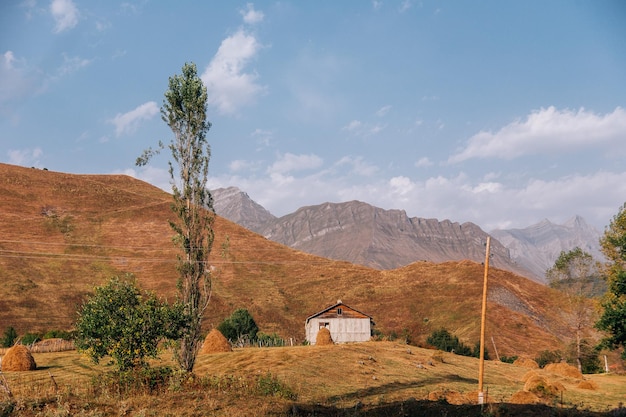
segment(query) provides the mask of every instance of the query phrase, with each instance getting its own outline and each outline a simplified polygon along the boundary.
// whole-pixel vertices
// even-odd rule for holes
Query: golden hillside
[[[175,269],[176,251],[171,242],[169,194],[144,182],[122,175],[75,175],[0,164],[0,278],[2,293],[0,300],[0,331],[11,325],[20,332],[71,328],[77,307],[94,286],[102,284],[112,276],[128,272],[135,275],[140,285],[170,299],[174,298],[177,275]],[[378,330],[387,335],[408,332],[414,342],[422,342],[433,330],[444,327],[471,344],[478,340],[483,274],[483,266],[470,261],[436,264],[420,262],[396,270],[382,271],[305,254],[273,242],[222,218],[217,218],[215,225],[216,237],[211,262],[214,267],[214,291],[206,319],[207,330],[216,325],[236,308],[248,308],[264,333],[275,333],[302,343],[306,317],[339,300],[372,316]],[[558,294],[546,287],[508,272],[491,268],[490,275],[487,338],[492,349],[492,337],[500,355],[534,355],[540,350],[561,348],[568,338]]]

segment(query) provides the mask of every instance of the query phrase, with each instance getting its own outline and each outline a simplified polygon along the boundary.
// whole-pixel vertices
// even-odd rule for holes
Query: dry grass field
[[[250,349],[199,357],[195,379],[159,389],[158,395],[135,393],[127,398],[93,386],[109,368],[93,365],[75,352],[35,353],[38,371],[4,374],[14,393],[21,415],[419,415],[560,415],[562,408],[532,408],[531,414],[519,414],[509,400],[523,388],[526,369],[498,362],[488,362],[486,384],[493,404],[507,404],[475,414],[475,407],[450,403],[473,401],[477,383],[477,360],[421,349],[431,331],[445,328],[471,346],[479,339],[483,265],[468,261],[440,263],[417,262],[395,270],[382,271],[309,255],[268,240],[218,216],[215,225],[216,239],[210,262],[213,267],[213,294],[204,324],[207,332],[238,308],[247,308],[263,333],[278,335],[295,343],[292,348]],[[134,273],[140,286],[170,300],[174,297],[176,284],[175,258],[169,225],[171,196],[153,186],[123,175],[74,175],[0,164],[0,332],[12,325],[19,334],[72,329],[78,307],[95,286],[103,284],[114,275]],[[490,269],[486,336],[491,355],[536,357],[540,351],[562,349],[574,338],[567,326],[568,308],[559,292],[512,273],[494,268]],[[306,318],[339,300],[371,316],[384,340],[408,338],[412,345],[384,342],[322,347],[302,346]],[[621,375],[589,376],[591,389],[578,387],[578,381],[556,376],[545,377],[565,390],[541,400],[555,406],[605,412],[625,401],[626,381]],[[407,409],[436,404],[432,414]]]
[[[3,374],[13,394],[13,415],[156,416],[166,415],[189,416],[257,416],[274,415],[363,416],[386,415],[511,416],[515,415],[558,416],[626,416],[626,409],[619,408],[626,397],[626,376],[610,375],[585,375],[583,379],[538,370],[534,371],[563,390],[555,395],[538,390],[524,397],[529,404],[511,404],[514,394],[524,390],[524,378],[530,369],[494,361],[487,361],[485,368],[485,387],[488,397],[483,409],[477,404],[478,359],[391,342],[369,342],[342,345],[236,349],[232,352],[200,355],[195,371],[196,380],[179,386],[171,384],[152,393],[135,392],[130,395],[121,395],[113,390],[96,389],[97,382],[110,368],[103,364],[95,365],[75,351],[34,354],[39,370],[28,372],[10,372]],[[161,361],[155,361],[154,366],[170,364],[165,352]],[[6,408],[9,400],[6,394],[0,393],[0,399]]]

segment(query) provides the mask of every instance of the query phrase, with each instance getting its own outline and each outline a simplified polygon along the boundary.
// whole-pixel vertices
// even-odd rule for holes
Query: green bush
[[[20,340],[21,344],[26,345],[31,345],[41,340],[42,340],[43,335],[39,333],[27,333],[22,336]]]
[[[557,363],[561,362],[562,356],[561,351],[553,351],[545,350],[540,352],[538,357],[535,360],[541,369],[542,368],[551,363]]]
[[[76,326],[76,346],[78,350],[87,354],[96,363],[103,357],[108,356],[112,358],[120,371],[147,366],[147,357],[156,357],[158,353],[158,345],[161,340],[179,338],[185,323],[185,317],[181,305],[171,306],[157,299],[153,293],[142,294],[129,274],[124,282],[114,276],[107,285],[95,288],[95,294],[87,299],[80,310]]]
[[[236,310],[227,318],[218,325],[217,328],[225,337],[227,339],[233,342],[237,341],[244,337],[251,341],[255,340],[259,330],[257,325],[252,316],[247,309],[240,308]]]
[[[4,332],[2,340],[2,347],[8,348],[14,345],[16,340],[17,340],[18,335],[15,329],[11,326],[4,331]]]
[[[472,349],[460,342],[457,336],[453,335],[443,327],[442,329],[433,331],[427,339],[427,343],[440,350],[448,352],[452,352],[459,355],[468,356],[472,356]]]
[[[518,358],[518,356],[517,355],[509,356],[503,355],[501,356],[500,357],[500,361],[505,363],[509,363],[511,364],[515,362]]]

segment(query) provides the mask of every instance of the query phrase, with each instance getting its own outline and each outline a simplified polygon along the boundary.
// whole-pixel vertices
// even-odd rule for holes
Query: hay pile
[[[316,339],[316,345],[332,345],[333,341],[330,332],[326,327],[319,329]]]
[[[596,390],[598,389],[598,385],[594,381],[584,380],[579,383],[578,382],[577,388],[581,389],[592,390]]]
[[[228,341],[219,330],[214,328],[209,333],[206,337],[199,353],[202,354],[207,354],[227,352],[232,352],[232,347]]]
[[[534,393],[526,391],[518,391],[511,396],[509,402],[513,404],[537,404],[542,402]]]
[[[18,344],[7,350],[6,354],[2,357],[1,368],[2,372],[11,371],[26,371],[35,370],[37,367],[36,363],[30,351],[26,346]]]
[[[563,376],[568,377],[579,379],[583,379],[583,375],[577,368],[566,363],[552,363],[545,366],[545,371],[555,374]]]
[[[438,390],[429,392],[428,397],[428,401],[444,401],[450,404],[458,405],[469,404],[477,404],[478,400],[478,392],[474,391],[469,393],[463,393],[452,390],[444,389],[438,389]]]
[[[517,358],[513,363],[513,365],[533,369],[537,369],[540,367],[539,366],[535,360],[528,358]]]
[[[557,381],[555,382],[551,382],[546,378],[538,374],[534,374],[529,376],[526,380],[523,390],[534,394],[538,397],[545,398],[555,397],[561,392],[566,391],[563,385]]]

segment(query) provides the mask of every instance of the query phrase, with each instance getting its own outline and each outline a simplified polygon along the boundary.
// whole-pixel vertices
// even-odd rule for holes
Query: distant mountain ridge
[[[331,259],[342,260],[379,269],[394,269],[420,260],[439,262],[467,259],[484,263],[484,245],[488,234],[471,221],[461,224],[447,220],[409,218],[403,210],[384,210],[359,201],[339,203],[328,203],[300,208],[294,212],[278,218],[254,201],[244,192],[235,187],[213,190],[215,211],[220,215],[272,240],[302,251]],[[495,266],[541,282],[545,282],[545,271],[552,266],[560,253],[578,246],[600,260],[599,242],[600,233],[586,223],[582,217],[575,216],[563,225],[554,224],[547,220],[523,229],[495,230],[489,233],[492,237],[490,262]]]
[[[489,233],[508,248],[512,259],[518,263],[524,266],[538,276],[544,276],[547,269],[553,266],[555,261],[562,251],[568,251],[578,246],[598,260],[604,259],[599,246],[600,232],[586,223],[582,217],[576,215],[563,224],[555,224],[546,219],[538,223],[522,229],[494,230]]]

